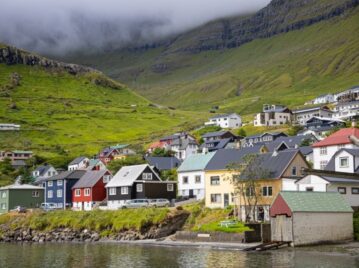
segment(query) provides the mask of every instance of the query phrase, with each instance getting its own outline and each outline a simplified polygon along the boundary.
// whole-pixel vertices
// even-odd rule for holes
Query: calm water
[[[22,245],[18,244],[0,244],[0,268],[15,267],[15,268],[30,267],[69,267],[73,268],[90,267],[158,267],[162,268],[169,267],[173,268],[180,267],[299,267],[359,267],[359,260],[358,256],[336,251],[330,253],[322,248],[284,249],[266,252],[262,252],[246,253],[235,250],[226,250],[202,248],[169,247],[155,246],[147,246],[116,244],[26,244]]]

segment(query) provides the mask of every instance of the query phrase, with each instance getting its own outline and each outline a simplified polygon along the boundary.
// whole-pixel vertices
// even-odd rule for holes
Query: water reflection
[[[265,252],[257,252],[247,253],[236,250],[223,250],[204,248],[194,248],[172,247],[128,245],[118,244],[44,244],[0,244],[0,267],[14,267],[18,268],[27,267],[68,267],[72,268],[89,267],[123,267],[127,268],[136,267],[184,268],[193,267],[214,267],[218,268],[225,267],[293,267],[359,267],[359,262],[358,257],[352,256],[338,252],[334,252],[320,251],[316,248],[310,249],[288,249]]]

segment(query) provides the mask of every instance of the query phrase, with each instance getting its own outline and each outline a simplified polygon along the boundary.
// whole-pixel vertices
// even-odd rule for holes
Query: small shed
[[[327,242],[338,242],[353,239],[353,210],[339,193],[329,192],[305,192],[285,191],[279,193],[273,202],[270,209],[271,225],[271,235],[273,241],[281,241],[292,242],[292,246],[326,243]]]

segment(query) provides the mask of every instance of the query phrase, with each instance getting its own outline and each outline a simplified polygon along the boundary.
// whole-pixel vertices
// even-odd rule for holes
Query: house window
[[[320,155],[327,155],[327,147],[321,147],[320,150]]]
[[[338,192],[341,194],[346,194],[346,187],[338,187]]]
[[[142,179],[145,180],[152,180],[152,173],[143,173],[142,175]]]
[[[170,184],[167,184],[167,191],[170,192],[174,191],[174,186],[171,182]]]
[[[246,188],[246,196],[254,196],[254,188],[253,187],[250,187]]]
[[[297,170],[296,166],[293,166],[292,169],[292,176],[296,176],[297,174]]]
[[[57,186],[62,186],[63,185],[63,181],[61,180],[57,180]]]
[[[3,198],[7,198],[5,197],[7,196],[5,191],[2,191],[1,193],[1,197]]]
[[[105,184],[109,182],[111,178],[111,176],[109,175],[104,175],[103,179],[103,183],[105,183]]]
[[[195,175],[195,183],[201,183],[201,176],[197,175],[196,177]]]
[[[211,203],[221,203],[221,194],[211,194]]]
[[[183,184],[188,184],[188,178],[189,177],[185,176],[183,178],[182,176]]]
[[[81,190],[80,189],[76,189],[75,192],[75,196],[79,197],[80,195],[81,197]]]
[[[51,171],[48,171],[47,173],[50,178],[51,175]]]
[[[32,191],[32,197],[39,197],[40,196],[39,191]]]
[[[1,209],[5,210],[6,208],[6,203],[1,203]]]
[[[349,167],[349,158],[347,157],[340,157],[339,160],[340,168],[345,168]]]
[[[61,190],[57,190],[57,197],[61,198],[62,196],[62,190],[60,189]]]
[[[306,191],[309,192],[313,192],[313,187],[306,187]]]
[[[324,170],[327,165],[327,161],[320,161],[320,169],[323,170]]]
[[[51,190],[49,191],[48,192],[48,198],[53,198],[53,191]]]
[[[84,196],[90,196],[90,188],[85,188],[84,192]]]
[[[138,192],[142,192],[143,190],[143,184],[137,184],[136,187],[136,191]]]
[[[48,181],[48,187],[52,187],[53,185],[53,181]]]
[[[345,145],[344,144],[340,144],[339,146],[338,144],[338,150],[343,149],[341,148],[345,148]]]
[[[127,195],[128,193],[128,187],[121,187],[121,194],[123,195]]]
[[[218,176],[214,176],[210,177],[210,184],[213,185],[219,185],[220,183],[220,177]]]
[[[262,189],[262,195],[265,196],[272,196],[272,186],[264,186]]]
[[[109,188],[109,195],[116,195],[116,188]]]
[[[359,188],[357,187],[352,187],[351,189],[351,193],[354,194],[359,194]]]

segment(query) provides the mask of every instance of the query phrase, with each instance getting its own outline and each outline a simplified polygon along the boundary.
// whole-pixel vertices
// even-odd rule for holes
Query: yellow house
[[[217,151],[215,155],[208,164],[205,171],[206,185],[206,194],[205,203],[207,207],[214,208],[224,208],[229,205],[235,205],[239,213],[240,219],[244,221],[245,219],[257,221],[269,221],[269,208],[276,195],[281,191],[296,191],[297,187],[294,182],[303,176],[302,170],[310,167],[298,150],[289,150],[278,152],[258,154],[258,166],[251,167],[252,170],[258,170],[259,176],[265,176],[264,178],[260,177],[259,178],[249,179],[245,177],[248,172],[244,171],[241,176],[240,172],[236,172],[227,168],[231,164],[240,163],[248,153],[241,149],[236,152],[230,152],[229,150]],[[240,182],[238,182],[238,177],[240,177]]]

